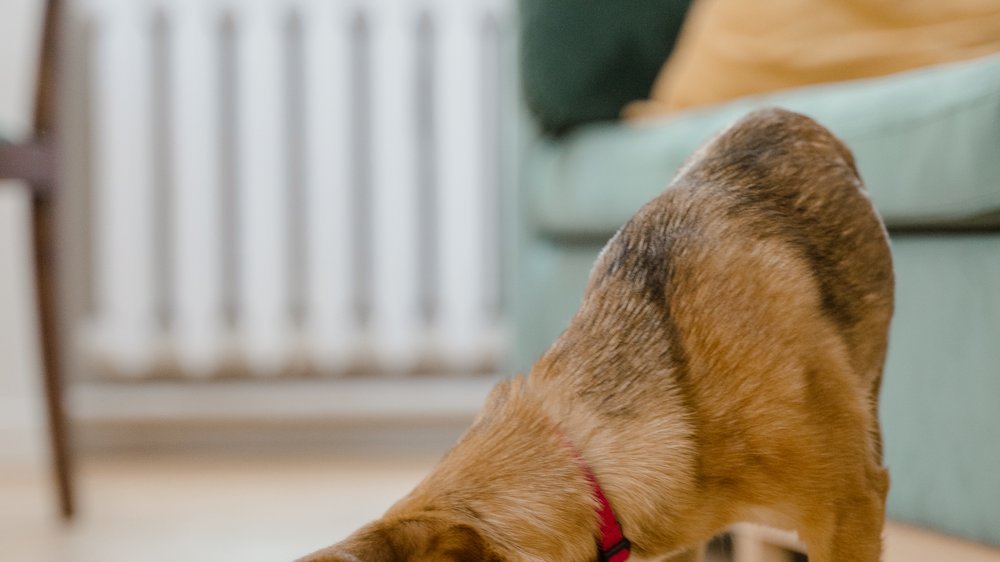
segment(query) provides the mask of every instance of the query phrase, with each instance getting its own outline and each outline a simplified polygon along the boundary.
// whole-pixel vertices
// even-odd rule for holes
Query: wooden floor
[[[440,452],[376,453],[256,453],[245,451],[224,453],[168,452],[89,455],[81,461],[80,483],[82,494],[80,519],[71,525],[60,525],[54,517],[48,482],[37,470],[1,468],[0,482],[0,560],[46,562],[286,561],[342,537],[355,527],[379,515],[391,502],[409,490],[435,461]],[[888,525],[886,562],[1000,562],[999,551],[897,524]]]

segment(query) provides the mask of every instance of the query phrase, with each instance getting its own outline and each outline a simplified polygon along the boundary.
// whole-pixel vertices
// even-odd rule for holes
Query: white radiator
[[[502,46],[508,23],[508,0],[232,0],[90,0],[82,4],[87,40],[90,152],[89,188],[90,300],[82,339],[85,355],[107,371],[130,377],[169,372],[197,378],[233,372],[269,376],[293,372],[311,373],[453,371],[488,368],[501,353],[499,118]]]

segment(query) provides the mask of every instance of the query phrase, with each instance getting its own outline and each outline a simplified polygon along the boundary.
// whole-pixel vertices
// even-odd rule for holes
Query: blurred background
[[[56,319],[71,450],[64,465],[82,505],[72,533],[51,535],[30,523],[55,519],[56,489],[49,487],[43,352],[37,314],[32,193],[13,184],[0,190],[0,399],[4,486],[0,542],[19,545],[12,559],[233,559],[288,559],[336,539],[404,493],[471,420],[500,371],[508,346],[501,280],[501,106],[512,93],[513,6],[503,0],[418,2],[264,1],[80,1],[59,3],[57,46],[45,45],[46,1],[6,0],[0,6],[0,124],[9,145],[32,143],[36,130],[38,76],[45,56],[59,58],[57,84],[47,139],[58,129],[59,193],[52,208],[58,267]],[[79,531],[92,523],[104,529],[111,504],[91,494],[134,501],[120,477],[133,472],[156,489],[167,482],[148,471],[167,459],[185,459],[162,476],[218,474],[228,479],[260,461],[296,458],[291,466],[314,466],[346,489],[381,498],[343,524],[315,524],[311,539],[295,531],[285,539],[200,553],[195,546],[208,537],[187,527],[166,541],[194,549],[151,554],[111,545],[119,539]],[[360,458],[393,490],[352,484],[360,478],[335,472]],[[292,509],[240,498],[249,512]],[[193,479],[164,498],[198,495]],[[155,507],[148,514],[203,508]],[[128,517],[142,519],[143,508],[132,504]],[[110,473],[117,473],[104,491],[98,483]],[[35,489],[23,476],[43,476]],[[252,479],[232,488],[242,496]]]
[[[602,244],[642,203],[658,193],[696,145],[749,109],[776,103],[814,116],[847,141],[893,237],[900,296],[883,400],[887,461],[893,473],[887,560],[1000,560],[1000,464],[1000,366],[1000,183],[1000,7],[989,1],[888,3],[774,0],[753,6],[729,0],[652,0],[580,4],[569,0],[0,0],[0,540],[13,560],[286,560],[334,541],[378,514],[416,483],[471,420],[494,381],[529,365],[559,333],[578,304],[590,265]],[[718,544],[720,560],[793,560],[795,539],[750,530]]]

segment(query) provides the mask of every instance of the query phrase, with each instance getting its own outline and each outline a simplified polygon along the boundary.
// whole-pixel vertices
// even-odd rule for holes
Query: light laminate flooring
[[[371,453],[268,453],[245,451],[233,452],[146,452],[91,454],[81,459],[79,468],[80,512],[77,522],[62,525],[53,515],[53,503],[47,475],[36,468],[0,467],[0,560],[26,562],[286,561],[337,540],[361,524],[372,519],[413,486],[434,463],[441,452]],[[1000,551],[897,523],[888,524],[885,562],[999,562]]]

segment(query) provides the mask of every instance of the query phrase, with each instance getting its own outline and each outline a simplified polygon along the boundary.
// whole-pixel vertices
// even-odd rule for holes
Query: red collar
[[[625,562],[630,556],[631,543],[624,535],[620,525],[607,497],[598,483],[590,467],[582,457],[579,451],[567,437],[563,435],[564,442],[573,454],[577,462],[591,486],[594,498],[598,501],[598,513],[600,521],[600,536],[597,541],[598,557],[598,562]]]

